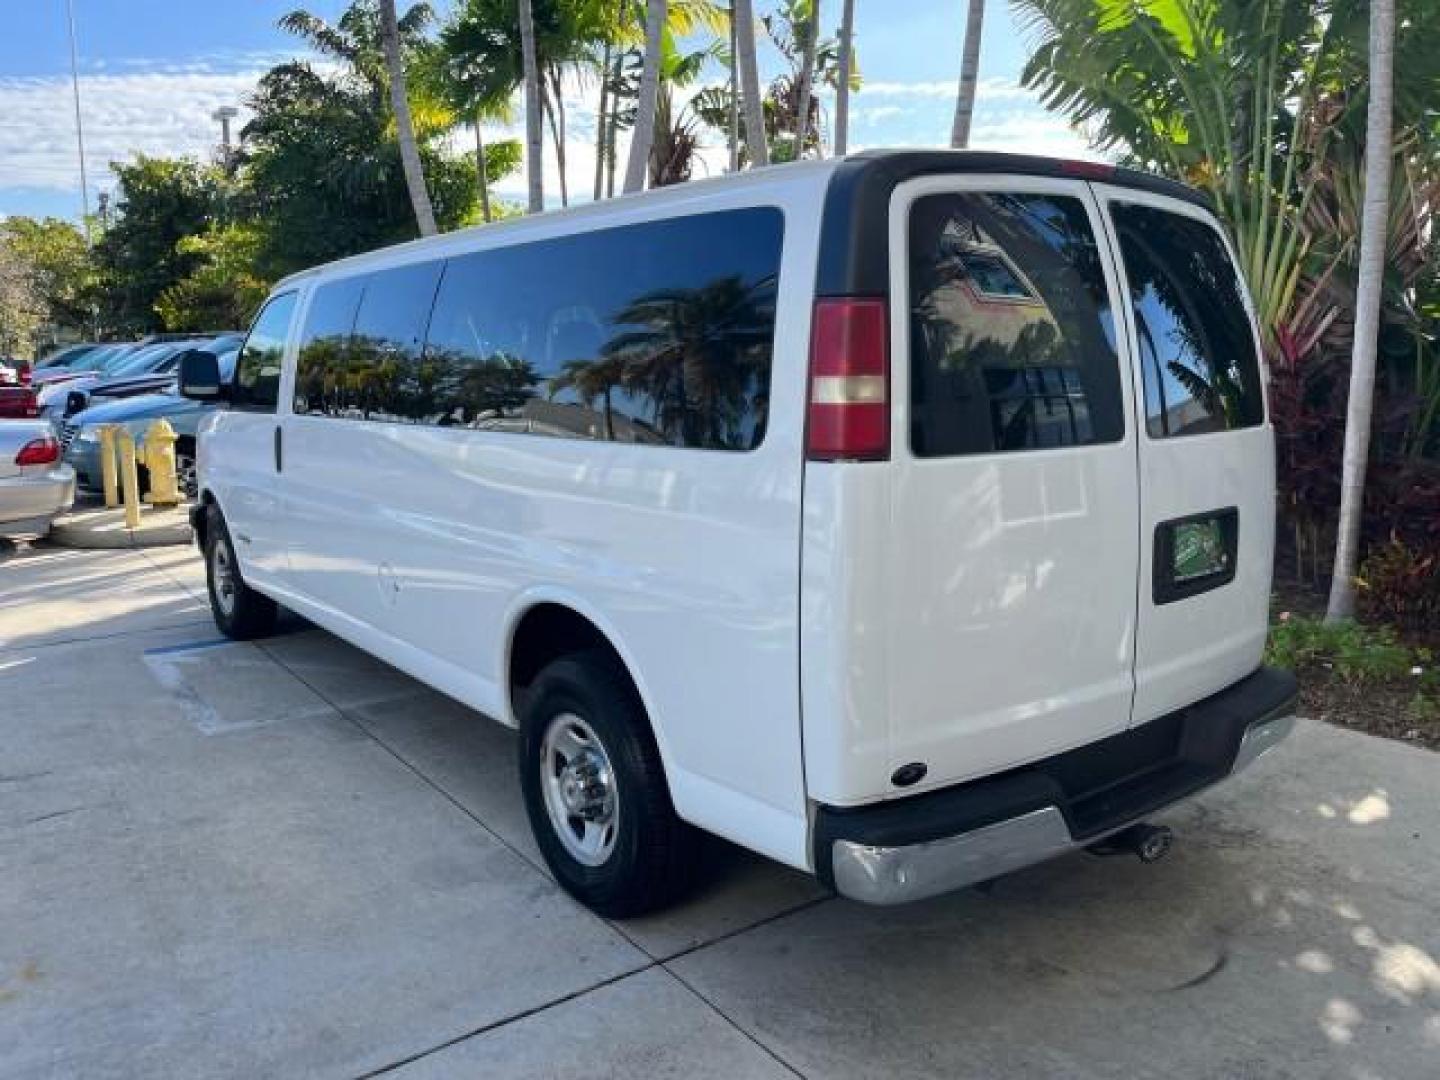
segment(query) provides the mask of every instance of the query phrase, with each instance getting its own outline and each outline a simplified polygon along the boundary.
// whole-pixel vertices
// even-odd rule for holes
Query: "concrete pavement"
[[[666,915],[614,925],[592,916],[557,889],[539,863],[517,791],[511,734],[295,619],[276,638],[250,645],[216,642],[198,559],[188,550],[84,552],[42,548],[0,556],[0,1076],[448,1076],[1425,1077],[1440,1074],[1440,755],[1304,722],[1292,742],[1241,778],[1168,815],[1180,842],[1164,864],[1075,856],[972,891],[901,909],[868,909],[824,895],[811,880],[715,841],[700,895]]]

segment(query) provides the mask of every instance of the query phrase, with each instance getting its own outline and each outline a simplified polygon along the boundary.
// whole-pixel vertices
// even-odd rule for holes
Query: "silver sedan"
[[[71,467],[61,461],[60,447],[50,422],[38,420],[0,420],[0,537],[40,536],[48,532],[52,519],[72,506],[75,493],[75,474]]]

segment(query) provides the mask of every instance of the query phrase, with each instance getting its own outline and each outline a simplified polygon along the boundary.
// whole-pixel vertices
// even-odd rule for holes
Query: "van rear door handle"
[[[276,472],[280,473],[283,467],[282,429],[278,424],[274,429],[273,440],[274,462]]]

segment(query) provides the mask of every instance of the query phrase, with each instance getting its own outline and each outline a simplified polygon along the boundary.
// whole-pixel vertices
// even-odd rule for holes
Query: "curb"
[[[85,549],[124,549],[186,545],[192,541],[193,533],[188,521],[188,506],[184,504],[172,509],[143,508],[141,527],[132,530],[125,527],[123,508],[105,509],[85,509],[58,517],[53,521],[47,538],[50,543],[66,547]]]

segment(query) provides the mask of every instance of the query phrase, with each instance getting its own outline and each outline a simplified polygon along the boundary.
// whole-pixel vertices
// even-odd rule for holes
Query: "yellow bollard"
[[[119,505],[116,434],[119,429],[117,425],[105,424],[99,428],[104,500],[106,508],[113,508]]]
[[[180,502],[176,472],[175,442],[179,439],[172,426],[162,418],[154,421],[147,430],[138,457],[148,471],[149,483],[148,502],[153,506],[173,507]]]
[[[118,435],[122,494],[124,502],[126,527],[133,530],[140,527],[140,502],[135,442],[132,434],[127,430],[122,428]]]

